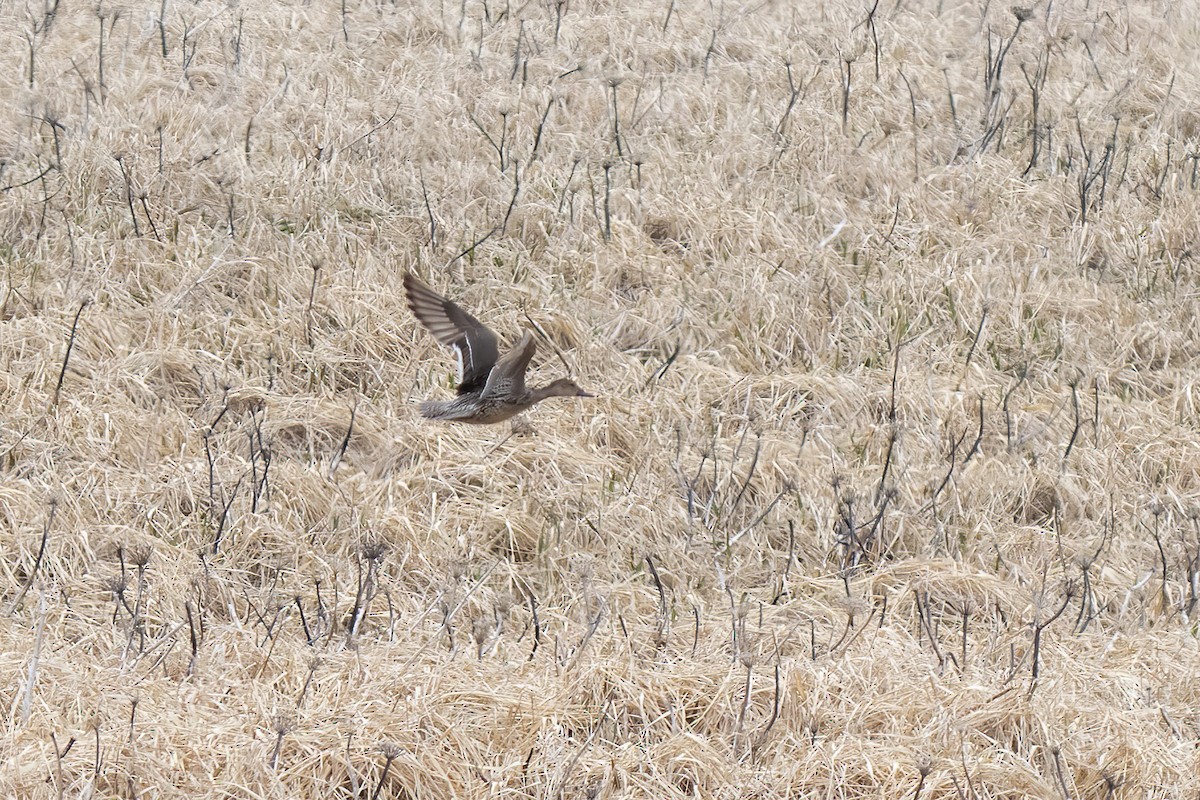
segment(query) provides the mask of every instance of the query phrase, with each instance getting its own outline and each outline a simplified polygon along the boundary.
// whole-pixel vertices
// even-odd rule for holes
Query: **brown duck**
[[[414,315],[441,344],[451,347],[456,352],[459,368],[459,381],[456,398],[446,401],[426,401],[421,404],[421,415],[430,419],[478,424],[491,424],[509,419],[548,397],[557,396],[592,397],[571,379],[558,379],[543,387],[530,389],[525,386],[525,372],[536,350],[536,341],[527,329],[517,344],[501,357],[495,333],[451,300],[440,295],[409,272],[403,280],[409,306]]]

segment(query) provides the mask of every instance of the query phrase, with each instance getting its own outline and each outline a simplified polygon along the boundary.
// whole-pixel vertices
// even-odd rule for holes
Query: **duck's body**
[[[545,387],[536,391],[526,391],[520,395],[512,394],[505,397],[484,397],[478,394],[460,395],[451,400],[445,401],[432,400],[422,402],[420,408],[422,416],[430,419],[478,424],[491,424],[505,421],[526,410],[547,397],[556,395],[545,391],[551,387]],[[586,396],[577,391],[573,391],[568,394],[557,396]]]
[[[510,419],[549,396],[592,396],[568,379],[559,379],[543,387],[530,389],[525,386],[525,372],[536,350],[536,341],[528,330],[517,344],[501,358],[496,337],[492,331],[456,304],[435,292],[409,272],[403,278],[409,306],[417,318],[441,343],[454,349],[458,357],[460,371],[456,398],[446,401],[426,401],[421,404],[421,415],[430,419],[478,424],[491,424]]]

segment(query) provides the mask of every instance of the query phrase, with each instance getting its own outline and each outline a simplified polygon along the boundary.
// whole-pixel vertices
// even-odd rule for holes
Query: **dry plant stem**
[[[964,602],[959,610],[962,618],[961,633],[961,642],[960,661],[959,665],[960,671],[965,671],[967,666],[968,628],[971,609],[969,602]]]
[[[432,207],[425,180],[423,168],[420,166],[418,171],[422,198],[429,224],[429,247],[435,252],[438,248],[438,225]]]
[[[58,404],[70,358],[76,339],[79,321],[83,310],[90,304],[90,300],[84,300],[80,304],[75,314],[70,331],[66,348],[51,403],[51,408],[55,408]]]
[[[953,476],[957,464],[956,459],[958,449],[964,440],[966,435],[965,429],[956,440],[951,435],[949,453],[947,459],[949,466],[945,475],[940,483],[933,493],[930,501],[929,506],[934,512],[936,518],[937,499],[948,484]]]
[[[5,192],[24,187],[43,180],[49,173],[55,169],[55,164],[52,162],[46,165],[41,171],[30,178],[22,182],[10,184],[0,187],[0,191]]]
[[[1038,621],[1036,617],[1033,627],[1034,631],[1032,653],[1032,664],[1031,683],[1029,693],[1032,694],[1036,686],[1040,670],[1040,650],[1042,633],[1046,628],[1061,616],[1069,604],[1074,594],[1074,583],[1068,582],[1065,592],[1063,601],[1059,608],[1054,614],[1044,621]]]
[[[1076,619],[1074,629],[1076,633],[1083,633],[1096,614],[1094,595],[1091,583],[1090,570],[1093,561],[1089,561],[1081,566],[1081,600],[1079,612]]]
[[[540,621],[538,615],[536,598],[531,591],[528,596],[530,610],[534,632],[534,642],[529,655],[526,661],[532,661],[540,645],[542,633]]]
[[[348,637],[351,641],[357,635],[359,626],[363,618],[368,612],[369,605],[376,593],[377,572],[385,550],[381,543],[372,542],[363,546],[358,564],[358,589],[351,615],[351,619],[348,629]],[[364,559],[367,563],[365,575],[361,566]]]
[[[1001,81],[1004,62],[1012,45],[1015,41],[1024,22],[1028,17],[1023,14],[1016,14],[1017,24],[1011,37],[1006,42],[1002,36],[998,37],[998,46],[993,52],[993,42],[990,29],[987,36],[987,53],[984,76],[984,94],[987,104],[987,111],[984,122],[985,133],[978,147],[978,152],[984,152],[990,142],[1002,128],[1005,119],[1013,101],[1000,113],[996,114],[1002,93]]]
[[[611,173],[612,163],[606,160],[602,165],[604,177],[603,216],[603,235],[605,241],[610,241],[612,236],[610,196],[611,198]]]
[[[568,669],[576,668],[581,662],[589,644],[599,627],[604,618],[604,611],[600,608],[592,618],[574,651],[566,665]]]
[[[50,736],[55,753],[55,784],[58,789],[58,794],[60,798],[64,798],[66,789],[62,767],[62,762],[76,741],[75,737],[71,737],[63,748],[59,748],[57,739],[54,733],[51,731]]]
[[[743,700],[740,707],[733,739],[732,748],[735,754],[740,753],[741,748],[739,743],[741,739],[746,715],[750,701],[752,685],[752,680],[753,660],[747,657],[745,665],[746,667],[746,679],[744,687]]]
[[[774,668],[774,692],[772,708],[772,713],[763,729],[757,736],[753,745],[753,750],[760,751],[767,741],[771,731],[779,717],[782,700],[780,679],[781,675],[780,665],[777,659]]]
[[[1187,559],[1187,574],[1188,600],[1184,610],[1185,615],[1189,617],[1193,614],[1200,599],[1200,532],[1197,525],[1197,519],[1193,516],[1192,524],[1195,541],[1195,548],[1189,552],[1185,547],[1185,555]]]
[[[314,580],[314,591],[317,602],[317,619],[320,624],[318,629],[321,633],[317,636],[318,640],[321,634],[325,636],[327,645],[331,640],[336,627],[334,623],[334,615],[337,610],[339,601],[338,584],[334,581],[332,590],[333,596],[327,607],[321,592],[321,580]]]
[[[101,6],[97,6],[96,13],[99,24],[98,55],[98,84],[103,92],[107,89],[104,72],[105,19],[106,14]],[[115,24],[116,18],[119,12],[113,13],[113,23]]]
[[[510,217],[520,194],[521,185],[519,163],[514,165],[514,189],[502,220],[481,237],[475,241],[451,259],[451,263],[473,253],[477,248],[495,236],[503,233],[507,226]]]
[[[893,217],[887,232],[883,237],[883,241],[893,248],[897,248],[897,243],[892,239],[899,221],[900,204],[901,202],[898,198],[893,207]],[[778,267],[782,269],[782,261]]]
[[[358,398],[356,397],[353,405],[350,411],[350,416],[347,426],[345,435],[337,452],[332,459],[328,474],[330,480],[333,479],[338,467],[341,463],[350,444],[352,438],[358,405]]]
[[[530,153],[529,162],[532,163],[537,160],[543,137],[547,120],[556,100],[553,96],[547,102],[534,136],[534,141]]]
[[[1051,747],[1051,753],[1054,761],[1055,773],[1056,778],[1063,796],[1064,800],[1070,800],[1071,796],[1064,773],[1062,764],[1060,747]]]
[[[665,594],[665,590],[651,556],[647,555],[645,559],[658,592],[660,611],[659,617],[657,646],[661,648],[666,646],[669,630],[670,616]]]
[[[1040,114],[1042,93],[1045,87],[1048,74],[1049,58],[1051,50],[1049,44],[1039,54],[1037,63],[1032,76],[1023,63],[1020,67],[1030,91],[1030,122],[1029,133],[1031,144],[1029,161],[1022,175],[1026,176],[1037,167],[1041,153],[1041,134],[1042,126]]]
[[[1163,505],[1155,503],[1150,510],[1154,521],[1151,531],[1159,556],[1161,601],[1162,607],[1165,611],[1169,601],[1169,585],[1168,562],[1160,531],[1160,520],[1165,512]]]
[[[203,621],[195,618],[191,601],[185,601],[185,611],[189,632],[190,656],[186,672],[189,676],[194,675],[203,634]]]
[[[843,655],[848,652],[850,647],[867,631],[870,623],[880,609],[873,606],[867,616],[860,626],[855,627],[853,616],[848,614],[847,623],[842,636],[837,642],[830,646],[829,651],[832,656],[840,648]],[[853,630],[853,635],[849,634]]]
[[[291,722],[285,715],[279,714],[273,720],[273,728],[276,734],[275,743],[268,764],[270,770],[274,771],[277,767],[284,737],[291,730]]]
[[[848,128],[849,102],[851,89],[852,67],[854,58],[844,56],[838,60],[841,79],[841,116],[842,132],[846,136],[849,132]]]
[[[490,566],[470,588],[453,608],[448,610],[442,623],[435,635],[424,641],[415,651],[405,663],[402,672],[407,672],[439,636],[447,630],[456,614],[464,607],[471,597],[484,583],[501,562],[496,560]]]
[[[160,10],[157,16],[156,22],[159,34],[162,57],[165,61],[169,56],[166,31],[166,15],[168,0],[161,0]]]
[[[32,90],[35,86],[35,77],[36,47],[34,35],[27,31],[24,35],[26,40],[29,56],[29,64],[27,73],[28,77],[28,88]]]
[[[9,615],[14,614],[35,579],[44,557],[49,538],[50,532],[58,507],[58,501],[55,497],[50,500],[47,518],[44,524],[37,554],[34,563],[24,584],[14,599],[9,610]]]
[[[385,759],[385,763],[374,791],[371,796],[371,800],[378,800],[381,792],[390,770],[391,766],[394,761],[401,753],[400,749],[393,745],[388,744],[381,747],[381,751]]]
[[[978,451],[982,442],[984,431],[984,398],[980,396],[977,403],[977,411],[979,420],[979,424],[976,438],[968,452],[961,463],[964,467]]]
[[[562,215],[564,208],[567,203],[568,192],[571,188],[574,177],[580,163],[580,159],[573,159],[571,165],[571,170],[565,181],[562,182],[562,191],[559,196],[559,200],[556,211],[557,215]],[[573,222],[574,215],[573,211],[570,216]],[[575,193],[571,192],[572,201]]]
[[[299,616],[301,627],[304,632],[306,643],[311,646],[318,637],[314,635],[313,631],[310,627],[306,616],[304,610],[302,598],[300,595],[294,595],[293,601],[297,608]]]
[[[187,79],[187,77],[198,46],[197,38],[194,34],[196,33],[196,27],[189,21],[185,21],[181,41],[181,71]]]
[[[232,187],[226,191],[225,200],[226,222],[229,239],[237,239],[237,234],[235,220],[235,197]]]
[[[313,334],[314,323],[313,314],[316,287],[322,264],[320,261],[314,261],[311,266],[312,275],[309,290],[307,304],[305,314],[305,328],[306,342],[309,348],[313,347],[314,343]]]
[[[501,123],[500,139],[498,143],[476,118],[472,113],[467,116],[480,132],[488,143],[497,154],[499,171],[502,173],[506,171],[508,166],[506,142],[508,114],[500,111]]]
[[[709,68],[712,57],[715,52],[716,44],[720,31],[719,25],[713,29],[708,46],[706,49],[703,61],[703,73],[706,79],[709,77]]]
[[[927,777],[928,772],[922,769],[919,773],[919,777],[911,799],[916,800],[919,798]]]
[[[789,575],[795,555],[795,529],[794,520],[788,519],[788,547],[784,562],[784,568],[777,581],[774,594],[770,602],[771,605],[778,605],[782,598],[786,590]]]
[[[217,525],[214,534],[211,549],[214,554],[218,553],[230,518],[231,510],[246,476],[242,475],[238,479],[228,497],[217,503],[220,510],[217,519]]]
[[[1105,143],[1104,154],[1097,158],[1092,148],[1087,145],[1081,121],[1076,117],[1076,130],[1082,163],[1078,179],[1079,218],[1082,225],[1088,223],[1088,213],[1094,209],[1098,211],[1103,208],[1107,185],[1117,147],[1120,118],[1114,120],[1113,131],[1109,142]],[[1100,181],[1098,196],[1094,194],[1097,180]]]
[[[929,640],[939,664],[939,669],[943,669],[946,660],[941,651],[938,642],[927,593],[915,592],[914,596],[921,629],[923,629]]]
[[[889,474],[899,434],[893,422],[892,428],[889,432],[883,467],[879,481],[876,487],[875,498],[876,503],[886,502],[885,498],[889,488],[888,481]]]
[[[744,536],[752,530],[769,515],[783,498],[789,494],[792,490],[790,486],[786,486],[778,492],[772,499],[750,523],[745,526],[729,538],[729,545],[736,544]]]
[[[43,114],[42,119],[45,124],[49,127],[53,138],[54,152],[55,156],[53,162],[53,167],[60,172],[63,168],[62,145],[62,136],[67,133],[65,126],[56,118],[48,114]]]
[[[881,79],[880,64],[880,58],[881,50],[875,20],[875,16],[879,6],[879,0],[875,0],[874,4],[868,11],[865,23],[871,35],[873,50],[874,74],[874,79],[877,83]]]
[[[789,60],[784,62],[788,85],[788,101],[778,123],[776,124],[775,131],[776,136],[782,136],[786,134],[788,120],[791,115],[800,96],[803,91],[804,87],[796,85],[793,74],[792,64]]]
[[[730,623],[730,641],[731,661],[735,663],[740,659],[741,652],[740,647],[743,619],[739,618],[737,604],[734,598],[731,587],[726,582],[725,591],[731,612]]]
[[[754,452],[745,478],[730,507],[729,514],[734,513],[742,501],[750,484],[753,479],[755,471],[757,467],[762,445],[762,438],[761,433],[757,433]]]
[[[981,336],[987,317],[989,309],[986,304],[982,310],[979,323],[972,338],[972,342],[964,361],[962,377],[960,378],[959,387],[965,381],[969,370],[971,361],[979,344]]]
[[[352,791],[352,797],[359,797],[361,786],[358,773],[354,766],[354,756],[351,750],[355,732],[352,730],[346,733],[345,757],[346,769]]]
[[[612,690],[606,698],[598,718],[587,738],[582,746],[565,768],[554,796],[560,800],[562,800],[566,784],[579,761],[590,749],[593,741],[601,726],[607,718],[609,709],[616,690]]]
[[[674,364],[680,353],[681,347],[681,340],[677,340],[672,351],[665,360],[663,364],[647,379],[643,386],[645,388],[658,381],[664,376],[673,363]]]
[[[162,240],[157,228],[151,215],[148,204],[148,198],[146,192],[141,192],[139,195],[140,204],[151,228],[152,234],[155,240],[161,242]]]
[[[41,651],[44,641],[44,634],[47,611],[46,594],[44,588],[39,593],[39,600],[37,622],[35,631],[33,652],[30,657],[24,690],[22,695],[20,719],[22,724],[28,723],[31,711],[34,688],[37,682]]]
[[[127,743],[132,745],[135,737],[135,730],[136,712],[141,699],[136,695],[131,698],[129,721],[129,733],[127,739]]]
[[[118,154],[115,159],[120,167],[124,182],[125,190],[124,194],[134,231],[134,236],[141,237],[141,232],[134,205],[134,191],[132,185],[132,179],[125,158]]]
[[[542,342],[549,346],[554,352],[559,361],[568,373],[575,373],[574,368],[552,337],[548,334],[543,326],[529,315],[526,310],[522,309],[522,315],[528,324],[535,330]]]
[[[612,135],[618,158],[625,158],[620,131],[618,101],[618,88],[620,81],[615,79],[609,81],[609,86],[611,97]],[[607,210],[607,180],[606,182],[606,212]]]
[[[237,22],[237,32],[233,44],[234,53],[233,60],[233,65],[235,69],[241,65],[242,59],[242,45],[244,22],[244,15],[239,14]]]
[[[906,74],[902,70],[898,72],[906,86],[909,96],[912,127],[913,128],[912,141],[913,175],[913,180],[915,184],[920,181],[920,164],[918,140],[918,133],[919,129],[917,117],[917,106],[912,86]],[[878,43],[876,40],[877,53],[876,58],[878,59]],[[878,60],[876,65],[878,71]]]
[[[130,559],[136,569],[137,580],[135,597],[131,616],[129,633],[122,656],[123,664],[133,650],[135,638],[138,643],[138,655],[144,654],[146,634],[142,619],[143,604],[145,599],[146,582],[145,574],[152,552],[147,545],[139,545],[130,549]]]
[[[101,749],[100,724],[95,720],[92,725],[94,736],[94,753],[92,775],[93,780],[100,775],[102,768],[105,767]]]
[[[1005,421],[1005,428],[1006,446],[1009,451],[1012,451],[1014,446],[1013,438],[1014,434],[1012,418],[1009,411],[1009,404],[1012,396],[1017,390],[1026,380],[1029,373],[1029,369],[1027,364],[1021,364],[1018,371],[1017,379],[1006,391],[1002,400],[1001,406]]]
[[[567,8],[567,0],[555,0],[554,7],[555,19],[553,41],[556,47],[559,43],[559,38],[561,30],[562,19]]]
[[[1069,460],[1070,455],[1078,436],[1082,424],[1078,392],[1078,378],[1070,382],[1071,395],[1073,414],[1073,428],[1063,455],[1062,463],[1065,470]]]
[[[308,674],[304,680],[304,686],[300,686],[300,697],[296,698],[296,710],[301,709],[304,704],[304,699],[308,693],[308,687],[312,687],[312,680],[317,673],[317,669],[320,665],[320,656],[313,656],[308,663]]]
[[[373,125],[364,132],[347,143],[344,148],[349,149],[357,146],[359,143],[370,140],[378,133],[393,124],[397,118],[401,109],[398,105],[393,110],[391,114],[378,123]]]
[[[269,499],[269,476],[272,459],[271,449],[264,441],[262,426],[263,418],[256,412],[252,413],[253,428],[248,435],[249,439],[249,448],[251,487],[251,513],[259,513],[261,505]],[[257,470],[260,460],[262,465],[261,475]]]
[[[181,622],[175,624],[148,648],[139,653],[139,661],[158,652],[158,657],[141,672],[143,676],[155,671],[163,664],[179,641],[176,635],[183,627],[185,623]]]

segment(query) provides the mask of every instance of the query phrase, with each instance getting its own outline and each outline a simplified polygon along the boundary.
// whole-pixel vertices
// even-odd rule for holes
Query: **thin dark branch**
[[[26,581],[14,600],[10,608],[10,615],[14,612],[23,599],[34,581],[39,568],[43,560],[49,538],[51,527],[57,511],[58,499],[51,499],[49,513],[44,526],[37,556]]]
[[[78,324],[83,310],[90,304],[90,300],[84,300],[80,304],[74,317],[69,336],[67,345],[51,404],[52,408],[58,404],[67,369],[76,339]]]

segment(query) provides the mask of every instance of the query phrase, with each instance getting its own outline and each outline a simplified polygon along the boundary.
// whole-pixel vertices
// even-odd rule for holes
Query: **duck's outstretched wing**
[[[497,362],[486,382],[482,394],[483,398],[496,397],[510,398],[524,394],[526,390],[525,375],[528,366],[536,351],[536,342],[531,332],[526,330],[518,343]]]
[[[440,295],[407,271],[403,280],[409,306],[414,315],[431,334],[442,344],[452,348],[456,352],[459,368],[458,394],[474,393],[482,390],[488,382],[488,378],[499,357],[497,338],[489,328],[452,301]]]

